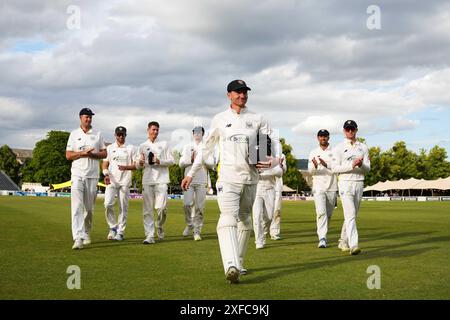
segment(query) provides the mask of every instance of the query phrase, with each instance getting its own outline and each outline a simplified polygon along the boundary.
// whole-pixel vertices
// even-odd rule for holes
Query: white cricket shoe
[[[115,241],[123,241],[124,239],[124,235],[122,234],[117,234],[114,238]]]
[[[84,240],[83,238],[83,245],[89,245],[91,244],[91,240],[89,235],[88,234],[85,238]]]
[[[192,227],[188,226],[186,226],[183,232],[183,236],[185,237],[189,236],[192,230]]]
[[[242,275],[247,275],[248,270],[245,268],[241,268],[240,273]]]
[[[263,244],[260,243],[256,244],[256,249],[259,250],[257,249],[262,249],[266,246]]]
[[[144,239],[143,244],[154,244],[155,242],[154,237],[151,236],[147,236],[145,240]]]
[[[114,240],[115,236],[116,236],[116,232],[117,232],[115,228],[111,228],[108,234],[107,239],[110,240]]]
[[[236,267],[232,266],[230,267],[229,267],[226,273],[226,278],[231,284],[235,284],[239,283],[239,277],[240,273],[238,269]]]
[[[321,238],[323,239],[320,239],[318,246],[318,248],[326,248],[327,246],[327,244],[325,238]]]
[[[346,252],[350,251],[350,249],[346,241],[340,241],[338,245],[338,247],[341,251]]]
[[[201,238],[200,234],[196,233],[195,235],[194,233],[194,239],[195,241],[199,241],[203,239]]]
[[[352,255],[356,255],[360,253],[361,251],[361,249],[357,246],[355,246],[350,249],[350,254]]]
[[[272,238],[270,239],[277,241],[277,240],[281,240],[282,239],[280,235],[274,235],[270,237]]]
[[[83,249],[83,241],[81,239],[77,239],[76,241],[75,239],[74,246],[73,244],[72,249],[76,250]]]

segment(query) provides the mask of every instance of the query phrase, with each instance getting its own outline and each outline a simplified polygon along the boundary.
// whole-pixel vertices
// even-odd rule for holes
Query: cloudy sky
[[[100,1],[21,1],[5,0],[0,3],[0,143],[17,148],[31,148],[51,130],[74,130],[79,124],[78,113],[82,106],[90,106],[95,113],[94,126],[102,131],[108,141],[113,140],[113,129],[119,125],[127,126],[129,132],[128,141],[136,145],[146,140],[146,124],[154,119],[161,123],[161,137],[176,146],[194,125],[203,124],[207,129],[213,115],[227,108],[226,84],[233,79],[244,79],[250,87],[248,107],[264,115],[293,148],[297,158],[304,158],[316,144],[315,135],[320,128],[327,128],[332,134],[332,144],[342,140],[342,123],[353,118],[359,125],[359,135],[365,138],[369,146],[379,146],[386,151],[395,141],[404,140],[411,150],[428,149],[436,145],[450,149],[450,5],[448,1],[383,1],[243,0],[214,1],[210,0]],[[373,11],[371,5],[376,5],[380,11]]]

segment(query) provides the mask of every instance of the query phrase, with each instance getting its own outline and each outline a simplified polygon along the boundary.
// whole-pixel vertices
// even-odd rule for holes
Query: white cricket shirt
[[[191,157],[194,152],[198,155],[203,147],[203,143],[201,142],[198,144],[193,142],[184,146],[182,151],[182,155],[179,162],[179,166],[184,169],[184,177],[188,174],[193,164],[191,161]],[[210,154],[205,160],[205,162],[199,171],[197,171],[191,183],[192,184],[202,184],[206,185],[208,182],[208,169],[212,169],[215,165],[214,157]]]
[[[143,143],[139,147],[139,157],[144,154],[145,159],[142,183],[144,185],[164,184],[168,184],[170,181],[169,171],[168,167],[174,164],[174,160],[170,150],[166,141],[160,141],[156,140],[153,144],[149,139]],[[149,152],[153,152],[154,155],[159,159],[160,163],[159,165],[155,164],[149,166],[148,160]]]
[[[207,136],[204,140],[204,146],[201,152],[202,156],[197,156],[191,169],[187,175],[191,177],[195,176],[196,172],[201,169],[202,165],[207,157],[214,153],[214,145],[219,144],[218,182],[222,182],[248,184],[258,184],[259,175],[255,166],[256,162],[250,155],[255,154],[255,150],[250,150],[250,147],[255,146],[258,133],[269,135],[272,141],[272,144],[279,145],[279,141],[262,116],[249,111],[247,107],[243,108],[239,114],[230,107],[227,110],[218,114],[213,118],[209,132]],[[273,156],[279,156],[280,152],[277,151]],[[279,151],[279,146],[274,149]]]
[[[332,171],[332,168],[336,161],[336,158],[330,145],[324,150],[320,146],[310,152],[308,160],[308,172],[312,175],[313,181],[313,191],[320,191],[325,192],[338,190],[336,173],[335,175]],[[326,162],[327,166],[326,168],[320,163],[319,158],[321,158]],[[318,164],[316,169],[312,161],[314,157]]]
[[[71,132],[68,140],[66,150],[71,151],[78,152],[93,148],[96,153],[107,148],[102,135],[100,131],[93,130],[92,127],[86,134],[81,128],[81,127]],[[88,178],[99,178],[99,159],[94,159],[86,157],[83,157],[72,161],[71,172],[72,176]]]
[[[135,147],[131,145],[125,144],[121,146],[118,146],[117,141],[107,147],[107,157],[105,160],[109,162],[110,181],[112,185],[125,186],[130,187],[132,180],[132,170],[126,170],[122,171],[117,167],[120,165],[128,166],[133,165],[135,161],[139,161],[137,151]]]
[[[332,168],[333,173],[339,174],[339,181],[363,181],[365,173],[370,172],[370,166],[369,151],[367,146],[363,143],[357,141],[352,145],[350,140],[346,139],[334,148],[334,152],[336,159],[336,164]],[[358,158],[363,158],[363,162],[361,167],[352,168],[353,164],[353,160]]]

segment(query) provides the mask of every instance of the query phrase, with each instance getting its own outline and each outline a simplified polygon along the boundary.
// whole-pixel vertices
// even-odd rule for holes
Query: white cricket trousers
[[[275,189],[273,188],[266,189],[266,188],[257,186],[256,197],[253,206],[253,225],[255,236],[255,243],[258,245],[265,245],[265,226],[272,221],[274,213],[275,195]]]
[[[128,208],[129,200],[129,186],[113,185],[111,184],[106,186],[104,203],[105,209],[105,215],[107,223],[110,229],[116,229],[117,234],[124,235],[125,230],[127,221]],[[116,219],[114,209],[115,199],[116,195],[118,199],[119,214],[117,220]]]
[[[243,267],[244,259],[252,229],[251,212],[256,193],[256,184],[249,185],[232,183],[218,182],[216,186],[218,194],[218,202],[220,213],[219,220],[217,226],[217,230],[222,260],[225,274],[229,267],[233,266],[241,270]]]
[[[149,236],[153,237],[154,235],[155,228],[153,208],[156,210],[157,214],[156,227],[162,231],[163,226],[166,220],[167,212],[167,184],[156,184],[154,185],[143,185],[143,217],[145,236]]]
[[[92,218],[97,192],[97,188],[98,178],[86,178],[75,176],[71,176],[71,206],[72,232],[73,240],[86,239],[90,234],[92,227]]]
[[[190,228],[194,230],[194,233],[200,234],[203,225],[204,217],[204,211],[206,195],[207,190],[204,184],[195,184],[190,186],[188,190],[184,192],[184,205],[185,219],[186,225]]]
[[[271,221],[270,228],[270,236],[280,236],[281,221],[281,217],[282,197],[282,192],[276,191],[275,190],[274,210],[273,217]]]
[[[340,241],[347,241],[350,248],[358,246],[358,235],[356,223],[356,217],[357,217],[363,193],[364,185],[364,181],[339,181],[338,184],[339,188],[339,192],[343,208],[344,217],[344,221],[341,232],[341,237]]]
[[[334,209],[337,195],[335,191],[314,191],[314,199],[316,211],[317,234],[319,239],[327,239],[328,225],[330,220]]]

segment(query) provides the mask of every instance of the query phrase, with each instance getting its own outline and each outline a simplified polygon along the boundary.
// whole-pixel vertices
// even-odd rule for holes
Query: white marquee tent
[[[379,182],[374,185],[366,187],[363,191],[376,191],[399,190],[424,190],[428,189],[437,190],[450,190],[450,177],[445,178],[440,178],[436,180],[428,180],[411,178],[406,180],[391,181]]]

